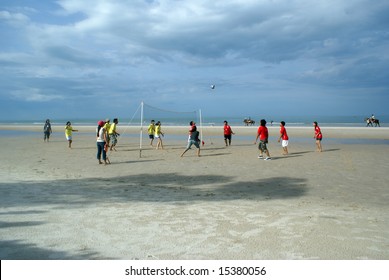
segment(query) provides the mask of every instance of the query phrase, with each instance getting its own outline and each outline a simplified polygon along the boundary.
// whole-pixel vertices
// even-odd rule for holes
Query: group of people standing
[[[267,123],[265,119],[260,120],[260,125],[257,130],[256,138],[254,144],[258,144],[257,143],[259,137],[259,145],[258,143],[259,154],[258,159],[271,160],[270,154],[267,146],[268,142],[269,134],[266,124]],[[282,155],[289,155],[288,147],[289,143],[289,137],[286,130],[284,121],[280,121],[280,132],[278,140],[281,144],[283,150]],[[321,143],[323,136],[320,128],[317,122],[313,122],[314,130],[314,138],[316,141],[317,152],[322,152],[322,147]],[[229,126],[227,120],[224,123],[224,137],[226,146],[231,145],[231,134],[234,134]],[[266,154],[266,157],[263,155]]]
[[[159,121],[155,122],[155,120],[151,120],[151,121],[148,127],[148,134],[150,141],[150,146],[153,147],[153,143],[154,139],[157,139],[157,142],[156,149],[163,149],[163,143],[162,138],[164,134],[161,129],[161,122]],[[197,156],[200,156],[200,144],[199,133],[197,129],[196,123],[193,121],[191,121],[190,124],[188,143],[187,147],[181,155],[181,157],[190,149],[192,145],[195,145],[197,149]]]
[[[270,153],[267,146],[268,142],[269,134],[268,130],[266,126],[267,123],[265,119],[262,119],[258,128],[256,137],[254,145],[255,143],[256,145],[259,138],[258,150],[259,148],[259,154],[258,159],[271,160]],[[181,155],[181,158],[194,144],[197,149],[197,156],[200,156],[200,144],[199,133],[196,126],[195,122],[192,121],[188,124],[190,125],[188,143],[186,148]],[[148,132],[150,141],[150,146],[153,146],[153,141],[156,137],[158,140],[157,149],[163,149],[161,135],[164,135],[160,128],[161,124],[159,121],[155,124],[155,120],[151,120],[151,122],[148,128]],[[280,123],[280,132],[278,142],[281,142],[283,156],[289,154],[288,148],[289,142],[289,137],[285,127],[286,123],[282,120]],[[320,128],[317,122],[313,122],[314,130],[314,138],[316,141],[317,152],[322,152],[322,147],[321,143],[323,136]],[[231,127],[225,119],[223,128],[224,136],[224,142],[227,147],[231,145],[232,135],[236,134],[233,132]],[[265,153],[266,157],[263,157]]]
[[[116,151],[115,147],[118,141],[118,136],[120,136],[116,129],[117,129],[118,120],[116,117],[111,125],[109,118],[104,121],[100,120],[96,129],[97,143],[97,159],[100,165],[104,162],[104,164],[110,163],[109,159],[107,155],[108,150],[112,151]]]
[[[161,129],[161,122],[159,121],[158,120],[155,124],[155,120],[151,120],[151,121],[148,127],[148,133],[150,141],[150,146],[153,147],[153,143],[154,139],[157,139],[157,144],[156,149],[163,149],[163,143],[162,138],[164,135],[164,134]]]
[[[110,119],[98,121],[98,125],[96,129],[97,145],[97,159],[100,164],[104,163],[105,164],[110,163],[109,159],[107,155],[108,150],[114,150],[120,135],[116,130],[118,122],[116,117],[111,125]],[[258,158],[266,160],[271,160],[270,153],[267,146],[268,142],[269,134],[266,124],[266,120],[262,119],[258,128],[256,138],[254,144],[256,144],[259,138],[258,150],[259,148],[259,154]],[[161,129],[161,122],[152,120],[151,121],[148,127],[148,133],[150,141],[150,146],[153,146],[154,139],[157,139],[156,149],[163,149],[163,145],[162,138],[164,134]],[[181,157],[194,145],[197,149],[197,156],[200,156],[200,144],[199,133],[195,122],[191,120],[190,125],[188,143],[186,148],[181,155]],[[285,121],[280,121],[280,132],[278,140],[281,144],[283,151],[283,155],[288,155],[289,138],[285,126]],[[314,130],[314,138],[316,141],[317,152],[322,152],[322,147],[321,143],[323,136],[320,128],[317,122],[313,122]],[[235,134],[227,121],[224,121],[224,128],[223,126],[225,146],[230,146],[232,137]],[[72,128],[71,121],[67,121],[65,128],[65,135],[68,142],[68,147],[71,148],[72,142],[72,132],[79,131]],[[47,119],[44,126],[44,141],[48,143],[52,130],[50,120]]]
[[[260,126],[258,127],[255,142],[256,145],[259,137],[259,141],[258,148],[260,152],[258,159],[271,160],[269,151],[267,147],[269,135],[268,130],[266,126],[267,121],[263,118],[260,122]],[[282,141],[283,154],[286,155],[288,154],[288,141],[289,139],[286,130],[284,121],[280,121],[280,136],[278,142]],[[226,147],[231,145],[231,136],[235,134],[232,130],[230,126],[227,121],[224,121],[224,139]],[[267,156],[264,158],[264,154]]]
[[[265,152],[266,156],[265,160],[271,160],[270,154],[266,144],[268,143],[268,130],[266,126],[266,120],[262,119],[260,122],[260,125],[257,131],[257,135],[255,145],[259,137],[260,141],[258,147],[260,151],[258,158],[262,159]],[[280,121],[280,132],[278,140],[281,144],[283,150],[282,155],[289,155],[288,147],[289,143],[289,137],[286,130],[284,121]],[[317,122],[315,121],[313,122],[314,130],[314,136],[313,136],[316,141],[317,152],[322,152],[322,147],[321,143],[323,136],[320,128]]]
[[[65,129],[65,136],[68,142],[68,147],[71,148],[72,142],[72,132],[79,131],[74,129],[73,128],[70,121],[69,120],[66,124]],[[48,118],[45,122],[43,129],[44,135],[44,142],[49,142],[50,137],[53,131],[52,130],[51,124],[49,119]]]
[[[109,159],[107,155],[108,150],[112,151],[113,150],[117,151],[115,147],[118,141],[118,136],[120,136],[116,129],[117,129],[118,120],[116,117],[111,125],[110,119],[102,120],[98,121],[96,131],[97,155],[97,159],[100,165],[101,163],[107,164],[110,163]],[[67,121],[65,128],[65,136],[68,142],[68,147],[72,149],[72,133],[79,130],[73,129],[72,125],[70,121]],[[49,141],[50,135],[52,132],[51,124],[49,119],[47,119],[44,126],[44,142]]]
[[[73,128],[70,121],[69,120],[66,124],[65,129],[65,136],[68,142],[68,147],[71,148],[72,142],[72,132],[79,131],[74,129]],[[44,133],[44,142],[49,142],[50,136],[51,135],[53,131],[52,130],[51,123],[49,119],[46,119],[43,129]]]

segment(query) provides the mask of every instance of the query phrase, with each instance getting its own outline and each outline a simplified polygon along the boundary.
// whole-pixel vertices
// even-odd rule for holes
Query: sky
[[[389,1],[383,0],[154,0],[0,0],[0,120],[97,118],[114,117],[131,117],[142,102],[171,111],[186,112],[201,109],[203,114],[211,116],[259,116],[263,115],[296,116],[308,115],[319,116],[387,115],[389,100]]]

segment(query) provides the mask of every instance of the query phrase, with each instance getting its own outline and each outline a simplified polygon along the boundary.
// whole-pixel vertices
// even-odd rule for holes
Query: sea
[[[244,126],[243,119],[250,119],[255,121],[255,126],[259,125],[260,119],[265,119],[268,126],[274,125],[278,126],[280,121],[286,121],[286,126],[295,127],[311,127],[313,122],[317,121],[320,127],[366,127],[366,116],[281,116],[263,116],[259,117],[247,116],[219,117],[221,116],[204,116],[200,117],[194,114],[191,116],[177,116],[167,117],[161,116],[153,118],[156,121],[160,121],[163,126],[188,126],[190,121],[195,121],[198,125],[202,124],[204,126],[222,126],[225,120],[227,121],[231,127],[236,126]],[[52,125],[56,126],[61,125],[65,126],[66,122],[70,121],[73,126],[96,126],[98,119],[82,119],[77,118],[73,119],[50,119]],[[0,125],[28,126],[31,125],[44,126],[45,120],[20,120],[16,121],[0,122]],[[119,125],[138,126],[143,122],[143,125],[148,125],[152,117],[142,119],[138,118],[119,118]],[[389,115],[376,117],[380,122],[380,127],[389,127]]]
[[[190,121],[195,121],[198,127],[202,124],[202,127],[223,126],[225,119],[232,128],[239,126],[244,126],[243,119],[249,118],[255,121],[254,127],[259,125],[260,119],[266,119],[268,127],[274,126],[278,127],[280,121],[286,121],[286,127],[312,127],[312,122],[317,121],[322,130],[326,127],[339,127],[366,128],[365,116],[318,116],[314,117],[306,116],[301,117],[297,116],[263,116],[259,117],[247,116],[222,117],[218,116],[214,117],[202,116],[201,121],[197,114],[192,114],[191,116],[187,115],[181,116],[160,116],[153,118],[156,121],[160,121],[163,126],[188,126]],[[146,129],[152,117],[141,119],[136,117],[134,118],[119,118],[119,123],[118,127],[121,132],[124,132],[121,137],[123,137],[122,141],[139,141],[139,134],[127,133],[127,128],[134,126],[140,127],[142,120],[143,125]],[[70,121],[75,129],[82,126],[96,126],[98,119],[50,119],[52,126],[61,126],[65,127],[66,122]],[[332,139],[326,138],[326,143],[361,144],[382,144],[389,145],[389,134],[387,139]],[[0,131],[0,137],[25,136],[29,136],[40,139],[42,136],[42,132],[32,131],[7,129],[3,127]],[[17,120],[19,121],[0,122],[0,125],[11,126],[38,126],[43,128],[45,120]],[[389,127],[389,116],[379,116],[380,124],[382,128]],[[204,136],[208,143],[218,142],[220,137],[212,136]],[[186,136],[168,135],[169,139],[186,141]],[[246,136],[235,135],[233,139],[252,141],[252,137]],[[63,131],[54,131],[52,136],[55,137],[63,138]],[[93,136],[95,133],[81,131],[77,133]],[[299,142],[303,141],[312,142],[311,139],[305,139],[302,138],[293,140]],[[276,141],[277,136],[270,136],[270,141]],[[145,139],[148,137],[146,133],[142,133]],[[372,131],[379,128],[372,127]]]

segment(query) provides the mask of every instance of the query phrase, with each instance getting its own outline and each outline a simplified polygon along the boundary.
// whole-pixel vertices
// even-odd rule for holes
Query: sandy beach
[[[143,260],[192,259],[242,259],[269,259],[273,260],[306,259],[334,260],[343,259],[389,259],[389,128],[322,128],[324,136],[322,153],[315,152],[313,129],[309,127],[287,127],[290,138],[289,156],[282,156],[281,146],[277,141],[279,127],[269,127],[271,162],[257,159],[258,150],[254,143],[257,127],[233,127],[232,147],[225,147],[221,127],[203,127],[205,145],[201,149],[201,157],[197,157],[193,148],[180,158],[187,141],[187,127],[163,127],[165,150],[157,150],[149,146],[147,136],[143,135],[142,153],[139,149],[139,127],[117,127],[122,132],[116,152],[109,152],[110,165],[99,165],[96,158],[95,127],[73,127],[80,131],[73,134],[73,149],[68,148],[62,127],[53,127],[54,132],[49,143],[43,143],[42,126],[15,127],[0,126],[0,143],[3,149],[0,165],[0,259],[139,259]]]

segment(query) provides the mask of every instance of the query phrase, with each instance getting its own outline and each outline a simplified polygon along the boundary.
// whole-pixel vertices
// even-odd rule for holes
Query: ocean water
[[[317,121],[321,127],[366,127],[365,116],[314,116],[262,116],[258,117],[254,116],[216,117],[206,116],[203,115],[201,121],[198,113],[192,112],[193,113],[173,114],[166,113],[165,115],[158,114],[146,116],[143,119],[143,125],[148,125],[151,119],[161,122],[163,126],[188,126],[190,121],[195,121],[199,126],[201,122],[203,126],[222,126],[225,119],[232,126],[244,126],[243,120],[246,118],[250,118],[255,121],[255,126],[259,125],[260,119],[265,119],[268,126],[274,125],[278,126],[280,121],[286,121],[286,126],[297,127],[311,127],[314,120]],[[84,125],[92,126],[97,125],[98,119],[71,119],[67,120],[61,119],[51,119],[51,125],[65,125],[67,121],[71,121],[73,126]],[[44,125],[45,120],[19,120],[21,121],[1,122],[0,125],[13,125],[17,126],[28,125]],[[119,125],[139,126],[141,122],[140,116],[133,118],[119,118]],[[389,116],[377,116],[376,118],[380,120],[381,127],[389,127]]]

